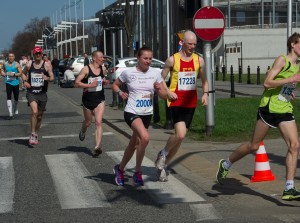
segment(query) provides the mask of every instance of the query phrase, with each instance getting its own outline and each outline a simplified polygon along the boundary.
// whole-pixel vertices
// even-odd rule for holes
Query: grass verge
[[[223,98],[221,99],[217,99],[214,109],[214,119],[215,125],[211,136],[206,136],[206,125],[205,114],[206,110],[199,101],[194,116],[192,123],[187,135],[188,138],[198,141],[232,142],[236,142],[247,141],[251,138],[256,121],[257,109],[261,98]],[[159,101],[160,113],[160,124],[165,127],[166,119],[165,112],[166,108],[164,99]],[[294,107],[294,112],[295,118],[300,117],[300,101],[296,99],[293,103]],[[276,138],[280,137],[279,129],[271,129],[268,134],[267,138]],[[300,123],[298,122],[298,130],[300,127]]]

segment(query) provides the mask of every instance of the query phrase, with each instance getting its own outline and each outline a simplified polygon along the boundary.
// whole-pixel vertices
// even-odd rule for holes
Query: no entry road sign
[[[223,34],[225,26],[225,19],[223,13],[217,8],[211,6],[207,6],[199,9],[195,14],[193,18],[193,27],[196,34],[199,38],[205,41],[213,41],[217,39]]]

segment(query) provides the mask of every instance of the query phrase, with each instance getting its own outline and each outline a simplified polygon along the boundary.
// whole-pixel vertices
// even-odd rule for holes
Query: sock
[[[12,109],[12,101],[11,100],[7,100],[7,105],[9,113],[9,116],[13,116]]]
[[[18,114],[18,110],[17,105],[18,107],[18,101],[14,101],[14,113],[17,114]]]
[[[223,167],[227,170],[229,170],[232,164],[229,160],[228,158],[227,160],[225,160],[224,164],[223,162]]]
[[[160,151],[161,155],[165,156],[165,158],[168,154],[168,150],[167,152],[165,148]]]
[[[286,191],[294,187],[294,181],[292,180],[287,180],[286,183],[286,188],[285,189]]]

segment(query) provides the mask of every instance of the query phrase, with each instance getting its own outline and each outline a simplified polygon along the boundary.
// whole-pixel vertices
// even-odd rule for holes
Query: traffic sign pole
[[[197,36],[204,41],[203,44],[203,56],[205,63],[205,74],[207,78],[208,82],[209,91],[208,104],[206,107],[206,135],[211,136],[215,125],[214,118],[214,109],[215,95],[214,74],[212,66],[212,61],[211,42],[219,38],[223,34],[225,26],[225,20],[224,16],[220,10],[208,5],[211,3],[207,0],[201,2],[203,7],[196,12],[194,16],[193,21],[194,30]]]

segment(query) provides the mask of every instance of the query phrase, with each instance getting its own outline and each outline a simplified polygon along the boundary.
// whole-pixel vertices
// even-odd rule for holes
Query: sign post
[[[206,107],[206,135],[211,136],[214,128],[214,111],[215,93],[214,78],[214,74],[212,66],[211,49],[211,42],[221,37],[224,31],[225,27],[225,18],[222,12],[218,9],[214,7],[210,6],[206,6],[199,9],[195,14],[193,20],[193,27],[195,32],[198,37],[204,41],[203,46],[203,55],[205,63],[205,74],[207,78],[209,87],[209,93],[208,104]]]

